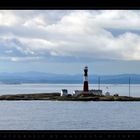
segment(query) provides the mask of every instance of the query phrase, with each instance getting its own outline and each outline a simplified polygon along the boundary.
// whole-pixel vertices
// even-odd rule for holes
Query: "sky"
[[[84,66],[88,66],[90,74],[120,74],[129,73],[140,74],[140,10],[0,10],[0,72],[22,72],[35,71],[51,73],[72,74],[80,74],[83,70]]]

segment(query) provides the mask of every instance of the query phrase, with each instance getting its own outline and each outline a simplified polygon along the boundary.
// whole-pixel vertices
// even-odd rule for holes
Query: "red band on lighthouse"
[[[88,88],[88,68],[89,67],[85,66],[84,71],[84,80],[83,91],[86,91],[84,92],[89,91]]]

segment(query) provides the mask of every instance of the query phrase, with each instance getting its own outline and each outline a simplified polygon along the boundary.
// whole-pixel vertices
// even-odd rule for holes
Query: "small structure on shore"
[[[62,89],[61,92],[60,96],[68,96],[68,90],[66,89]]]
[[[73,95],[76,96],[80,95],[81,94],[95,95],[102,96],[103,94],[102,95],[102,90],[90,89],[92,90],[88,90],[90,91],[85,92],[81,90],[77,90],[73,91]]]
[[[96,90],[97,89],[93,89],[89,91],[93,93],[92,94],[100,96],[103,95],[102,92],[103,91],[98,89]]]
[[[82,90],[74,90],[73,92],[73,96],[77,96],[82,93]]]

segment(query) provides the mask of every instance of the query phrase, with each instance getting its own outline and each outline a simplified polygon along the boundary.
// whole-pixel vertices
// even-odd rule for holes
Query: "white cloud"
[[[10,10],[2,11],[1,9],[0,14],[0,25],[10,26],[17,25],[19,22],[21,18],[20,18],[13,14],[14,13]]]
[[[1,60],[4,61],[8,61],[15,62],[28,61],[37,61],[41,59],[40,57],[12,57],[8,56],[4,57],[5,56],[0,56],[0,62]]]
[[[82,10],[62,11],[52,10],[44,11],[30,11],[32,10],[23,11],[0,11],[0,50],[3,49],[7,57],[12,61],[17,61],[30,60],[38,58],[53,56],[66,56],[81,57],[85,57],[93,59],[105,59],[136,60],[140,60],[140,35],[135,33],[131,33],[131,30],[140,30],[140,11],[123,10],[119,10],[93,11]],[[117,29],[122,30],[120,29],[126,30],[126,32],[115,37],[107,28]],[[21,55],[26,59],[22,59],[16,55]],[[12,56],[8,55],[12,54]]]

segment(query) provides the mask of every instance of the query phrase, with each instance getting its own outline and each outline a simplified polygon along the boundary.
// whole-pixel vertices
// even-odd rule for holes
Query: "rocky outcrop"
[[[60,93],[39,93],[37,94],[23,94],[7,95],[2,95],[0,96],[0,100],[14,100],[12,101],[17,100],[51,100],[66,101],[140,101],[140,97],[136,97],[120,96],[89,96],[91,95],[85,96],[75,96],[77,97],[73,96],[60,96]]]

